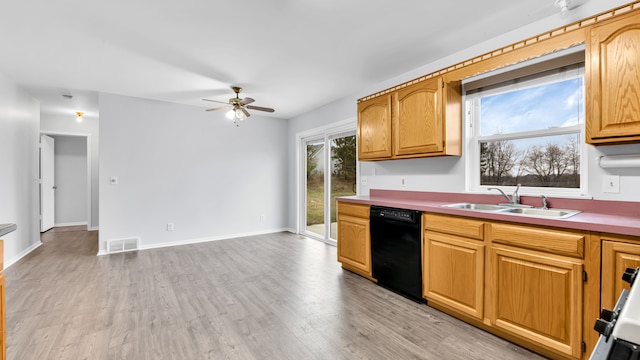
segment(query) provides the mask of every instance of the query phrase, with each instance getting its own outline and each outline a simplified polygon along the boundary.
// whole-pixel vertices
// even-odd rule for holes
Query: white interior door
[[[52,137],[45,135],[41,135],[40,158],[40,196],[41,232],[44,232],[54,227],[55,221],[55,194],[54,171],[54,153],[55,141]]]

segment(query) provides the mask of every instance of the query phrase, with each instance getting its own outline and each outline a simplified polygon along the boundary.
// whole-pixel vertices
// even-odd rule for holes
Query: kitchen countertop
[[[583,212],[564,219],[541,218],[519,215],[495,213],[442,207],[444,205],[465,202],[495,204],[504,203],[505,199],[501,195],[487,194],[468,194],[382,190],[371,190],[369,196],[355,196],[338,198],[340,201],[400,208],[436,213],[455,215],[488,220],[495,220],[570,229],[591,231],[633,236],[640,236],[640,205],[636,202],[630,202],[576,199],[549,198],[548,202],[549,208],[579,210]],[[521,196],[521,203],[539,208],[541,204],[540,198],[532,196]]]
[[[0,224],[0,237],[5,235],[17,229],[17,225],[12,223],[8,223],[6,224]]]

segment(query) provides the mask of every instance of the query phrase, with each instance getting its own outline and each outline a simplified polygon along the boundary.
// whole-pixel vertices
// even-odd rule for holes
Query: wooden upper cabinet
[[[461,85],[460,81],[448,82],[442,77],[422,81],[395,91],[389,95],[384,95],[363,101],[358,104],[359,144],[359,160],[374,160],[449,155],[461,155],[462,140],[461,93]]]
[[[394,92],[392,99],[392,105],[393,143],[394,155],[399,156],[426,153],[441,152],[444,146],[443,141],[442,97],[439,85],[443,80],[433,78]]]
[[[587,39],[586,84],[587,102],[586,100],[587,117],[586,124],[587,142],[594,144],[607,144],[640,142],[640,45],[640,13],[635,12],[591,28]]]
[[[369,160],[382,159],[391,157],[392,153],[391,142],[392,144],[391,121],[391,97],[386,95],[363,101],[358,104],[358,156],[360,160]]]

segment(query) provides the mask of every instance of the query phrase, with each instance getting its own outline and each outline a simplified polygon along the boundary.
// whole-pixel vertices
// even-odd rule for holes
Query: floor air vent
[[[108,241],[107,246],[107,253],[111,254],[112,253],[117,253],[129,251],[133,251],[138,250],[139,246],[139,238],[134,238],[120,239],[112,240]]]

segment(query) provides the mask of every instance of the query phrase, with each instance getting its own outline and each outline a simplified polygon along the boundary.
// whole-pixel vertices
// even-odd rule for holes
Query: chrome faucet
[[[489,190],[498,190],[507,200],[511,205],[519,205],[520,203],[520,197],[518,192],[521,185],[522,184],[517,184],[516,190],[514,192],[510,198],[504,191],[499,188],[495,188],[493,187],[487,189]]]
[[[547,197],[545,195],[541,195],[542,203],[542,209],[544,210],[548,210],[547,201]]]

